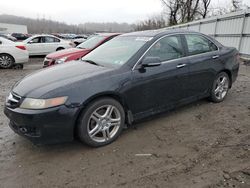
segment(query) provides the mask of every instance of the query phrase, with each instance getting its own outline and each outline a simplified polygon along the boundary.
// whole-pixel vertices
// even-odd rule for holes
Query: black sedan
[[[52,143],[72,140],[76,134],[82,142],[94,147],[102,146],[113,142],[120,134],[125,125],[130,125],[140,119],[207,97],[215,103],[223,101],[237,76],[239,67],[239,54],[235,48],[226,47],[208,36],[195,32],[176,30],[156,30],[123,34],[106,43],[90,53],[81,60],[45,69],[30,75],[15,84],[6,100],[5,113],[10,120],[10,127],[16,132],[39,144],[44,143]]]

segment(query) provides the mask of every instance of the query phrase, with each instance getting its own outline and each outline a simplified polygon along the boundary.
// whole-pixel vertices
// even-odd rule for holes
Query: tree
[[[175,25],[181,23],[189,22],[195,20],[195,19],[206,18],[208,14],[209,10],[209,5],[210,7],[211,0],[161,0],[161,1],[167,12],[168,18],[168,24],[171,25]]]
[[[236,11],[241,9],[242,7],[242,0],[232,0],[232,11]]]
[[[157,29],[163,28],[167,26],[166,23],[166,22],[163,15],[158,15],[160,16],[152,16],[146,20],[140,22],[136,24],[135,23],[135,27],[134,29],[138,31],[144,30]]]
[[[168,25],[176,25],[178,23],[178,19],[180,18],[178,18],[179,10],[180,10],[182,1],[180,0],[171,0],[165,1],[167,0],[161,0],[161,1],[165,7],[167,7],[169,13],[168,14]]]
[[[209,10],[209,6],[211,2],[211,0],[202,0],[201,2],[201,6],[198,12],[199,12],[199,14],[203,17],[201,18],[206,18],[208,14]]]

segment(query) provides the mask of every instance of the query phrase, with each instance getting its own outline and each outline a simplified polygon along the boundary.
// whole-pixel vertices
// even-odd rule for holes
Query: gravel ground
[[[202,100],[137,124],[132,128],[125,130],[119,139],[112,144],[98,149],[89,148],[77,141],[71,143],[37,147],[27,140],[13,133],[8,126],[8,120],[3,113],[5,97],[15,82],[26,75],[42,67],[42,58],[32,58],[30,63],[26,64],[24,70],[0,70],[0,145],[0,187],[6,188],[25,187],[114,187],[190,187],[194,188],[199,187],[250,187],[250,66],[241,65],[239,76],[225,101],[218,104],[211,103],[206,100]],[[139,154],[150,154],[148,155],[137,155]]]

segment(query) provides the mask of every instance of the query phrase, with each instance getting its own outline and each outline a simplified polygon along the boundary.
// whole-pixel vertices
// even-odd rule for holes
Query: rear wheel
[[[81,141],[92,147],[98,147],[106,145],[114,141],[120,134],[124,126],[125,116],[123,108],[119,102],[111,98],[101,98],[91,103],[82,114],[78,126],[78,135]]]
[[[58,51],[65,49],[61,47],[60,47],[55,50]]]
[[[12,67],[15,61],[13,57],[7,54],[1,54],[0,57],[0,67],[5,69],[10,68]]]
[[[230,80],[228,74],[224,72],[220,72],[216,77],[214,81],[212,90],[211,91],[211,95],[210,97],[211,101],[216,102],[222,102],[225,98],[228,92],[230,84]]]

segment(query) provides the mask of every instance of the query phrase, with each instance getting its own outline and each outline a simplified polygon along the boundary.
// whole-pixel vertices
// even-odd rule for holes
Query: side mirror
[[[141,65],[143,67],[151,67],[160,66],[161,65],[161,61],[159,57],[147,57],[143,59]]]

